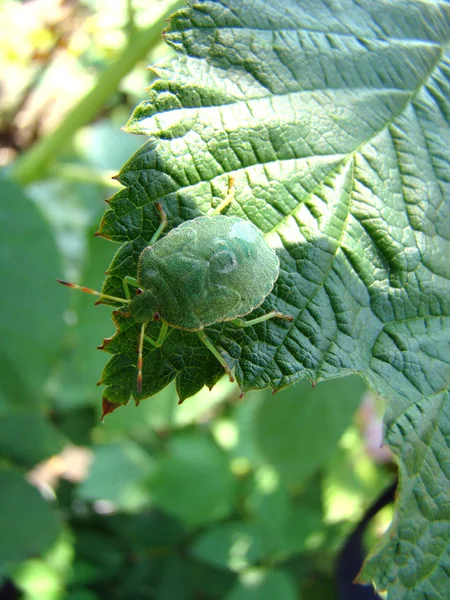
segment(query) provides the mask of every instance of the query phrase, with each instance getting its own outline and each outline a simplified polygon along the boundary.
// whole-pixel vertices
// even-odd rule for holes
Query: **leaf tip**
[[[102,350],[104,350],[105,346],[109,344],[112,340],[112,338],[110,337],[108,338],[104,338],[104,339],[101,345],[97,346],[97,349]],[[97,385],[99,385],[98,383]]]
[[[101,422],[104,422],[104,418],[109,414],[111,413],[121,406],[120,404],[113,403],[111,402],[107,399],[103,397],[102,400],[102,411]]]

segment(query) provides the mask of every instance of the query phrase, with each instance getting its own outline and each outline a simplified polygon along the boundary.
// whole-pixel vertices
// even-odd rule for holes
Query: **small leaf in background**
[[[91,527],[87,528],[81,527],[77,530],[74,542],[75,558],[71,575],[73,582],[79,585],[96,583],[109,581],[115,577],[122,567],[125,559],[122,549],[121,544],[119,540],[100,528]]]
[[[248,571],[240,576],[240,581],[228,595],[223,600],[301,600],[299,592],[296,588],[291,576],[284,570],[275,570],[256,569]]]
[[[255,484],[249,495],[245,506],[251,517],[251,521],[258,529],[263,541],[266,557],[273,561],[279,562],[299,553],[315,550],[323,543],[325,535],[323,520],[323,513],[320,498],[320,487],[315,480],[309,480],[308,484],[304,491],[295,495],[283,486],[277,477],[275,471],[269,471],[265,468],[261,468],[256,473]]]
[[[253,524],[236,521],[225,523],[211,528],[206,532],[200,535],[192,547],[192,554],[196,559],[217,567],[234,571],[241,571],[259,562],[265,556],[261,536],[257,528]]]
[[[177,557],[173,557],[168,560],[164,567],[155,600],[191,600],[192,594],[189,585],[189,575],[186,563]]]
[[[33,558],[7,567],[11,579],[27,600],[40,600],[44,598],[50,600],[57,600],[64,595],[65,583],[70,576],[72,568],[72,562],[74,557],[73,536],[66,527],[54,545],[40,558]]]
[[[236,575],[231,571],[213,567],[204,563],[193,560],[188,563],[191,586],[195,589],[199,596],[203,595],[207,598],[211,597],[211,599],[217,600],[225,598],[226,593],[230,591],[236,580]]]
[[[367,509],[392,482],[394,478],[393,474],[381,469],[373,462],[365,451],[362,442],[355,427],[350,427],[339,441],[338,446],[322,467],[323,483],[324,521],[329,524],[344,521],[357,524]],[[351,463],[352,468],[348,469]]]
[[[155,503],[160,507],[191,526],[207,523],[226,516],[231,512],[235,499],[236,483],[231,472],[227,455],[206,436],[201,436],[186,432],[175,436],[169,441],[166,454],[159,459],[154,473],[151,478],[149,488]]]
[[[30,414],[11,414],[0,417],[0,455],[21,466],[30,468],[47,458],[60,452],[66,440],[62,434],[51,423],[38,413]]]
[[[84,500],[91,501],[107,500],[116,506],[126,510],[134,510],[138,507],[149,503],[148,497],[144,489],[144,482],[154,468],[154,459],[137,444],[130,440],[123,441],[94,447],[94,456],[87,479],[80,484],[77,491],[77,495]]]
[[[309,382],[302,382],[277,395],[265,398],[256,416],[255,427],[257,444],[266,459],[278,469],[283,479],[290,484],[300,486],[318,468],[324,463],[333,452],[340,437],[350,424],[355,411],[360,403],[365,387],[364,383],[359,377],[347,377],[331,382],[322,382],[313,388]]]
[[[25,480],[22,474],[12,470],[0,469],[0,532],[0,560],[5,562],[26,560],[31,557],[38,556],[49,549],[56,541],[61,532],[61,525],[54,507],[40,495],[39,491]]]

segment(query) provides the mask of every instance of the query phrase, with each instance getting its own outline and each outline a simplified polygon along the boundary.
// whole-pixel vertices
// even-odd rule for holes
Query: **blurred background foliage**
[[[306,380],[274,396],[269,392],[250,393],[240,400],[238,388],[224,379],[211,392],[204,390],[179,407],[173,385],[136,408],[130,404],[100,422],[100,392],[96,385],[107,357],[95,348],[115,330],[107,307],[94,307],[91,297],[71,293],[55,284],[58,276],[97,289],[117,247],[94,236],[107,199],[119,187],[111,177],[145,140],[120,131],[135,105],[146,97],[145,88],[152,79],[145,67],[171,51],[159,40],[164,19],[180,5],[174,2],[151,0],[18,1],[4,0],[0,6],[0,103],[0,162],[2,166],[0,213],[0,273],[2,284],[2,310],[0,314],[0,598],[94,600],[102,598],[176,600],[195,599],[255,600],[336,599],[335,560],[351,531],[378,496],[396,478],[390,455],[380,447],[382,406],[357,376],[313,386]],[[371,547],[393,517],[389,506],[373,521],[366,538]]]

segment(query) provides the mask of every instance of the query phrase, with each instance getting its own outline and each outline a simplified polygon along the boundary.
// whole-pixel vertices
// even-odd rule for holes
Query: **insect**
[[[142,392],[143,347],[146,342],[158,348],[163,344],[170,327],[196,332],[202,342],[213,354],[228,373],[230,381],[234,381],[229,365],[204,332],[204,328],[219,322],[230,321],[237,327],[248,327],[275,317],[292,321],[293,317],[276,311],[248,320],[241,319],[260,305],[271,291],[279,274],[279,260],[273,249],[266,243],[259,229],[250,222],[234,216],[226,216],[219,213],[232,202],[234,194],[234,179],[230,177],[227,195],[220,205],[208,215],[198,217],[183,223],[161,238],[163,232],[169,223],[161,203],[156,204],[162,220],[150,241],[150,245],[143,249],[139,257],[137,277],[126,276],[123,280],[125,298],[110,296],[85,287],[59,280],[64,285],[107,299],[127,305],[127,312],[137,323],[141,323],[137,367],[137,392]],[[161,328],[156,340],[146,334],[146,325],[152,321],[161,321]],[[130,287],[135,288],[135,296],[131,294]]]

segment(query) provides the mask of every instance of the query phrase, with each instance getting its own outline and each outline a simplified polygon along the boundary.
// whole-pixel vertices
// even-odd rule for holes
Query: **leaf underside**
[[[404,1],[343,0],[339,2],[252,0],[195,1],[172,17],[164,38],[178,54],[153,68],[158,78],[149,89],[150,99],[137,107],[126,129],[150,138],[123,168],[118,178],[125,188],[112,199],[101,223],[100,234],[122,244],[113,261],[103,288],[106,293],[123,296],[122,277],[136,274],[138,257],[160,222],[155,203],[162,202],[172,227],[205,212],[225,197],[229,175],[235,177],[235,200],[226,211],[257,224],[281,260],[280,275],[272,293],[253,316],[275,309],[294,316],[294,323],[272,320],[243,330],[222,322],[206,330],[209,337],[234,369],[241,389],[282,388],[306,376],[315,382],[358,372],[388,402],[385,420],[386,440],[399,458],[401,476],[396,518],[381,549],[369,559],[363,575],[389,591],[389,600],[446,598],[450,583],[450,405],[447,398],[450,375],[449,323],[450,229],[449,31],[450,4],[434,1]],[[113,355],[103,374],[106,400],[119,404],[153,395],[175,378],[181,400],[205,386],[213,386],[224,370],[194,334],[173,329],[160,350],[145,346],[143,394],[136,395],[136,354],[139,326],[117,314],[117,333],[104,348]],[[157,323],[148,332],[157,336]]]

